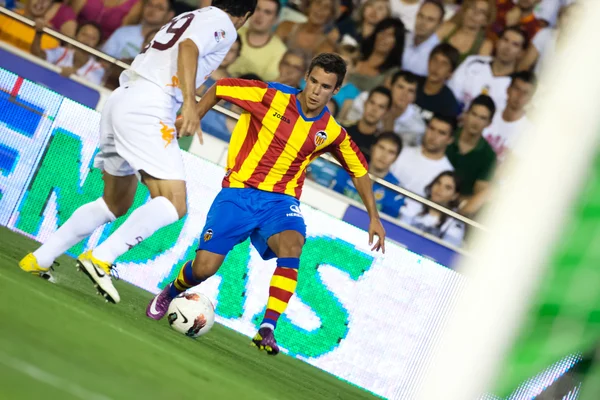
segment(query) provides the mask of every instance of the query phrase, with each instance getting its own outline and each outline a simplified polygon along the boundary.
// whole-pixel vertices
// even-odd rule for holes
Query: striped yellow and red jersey
[[[232,133],[228,155],[226,176],[223,181],[223,187],[238,188],[246,188],[250,187],[266,191],[286,194],[299,198],[305,178],[307,165],[322,153],[330,152],[353,177],[360,177],[367,174],[367,164],[361,152],[351,140],[345,129],[338,124],[326,108],[316,118],[307,118],[303,113],[297,98],[298,90],[281,84],[228,78],[219,80],[216,84],[217,97],[238,105],[245,110],[242,114]]]

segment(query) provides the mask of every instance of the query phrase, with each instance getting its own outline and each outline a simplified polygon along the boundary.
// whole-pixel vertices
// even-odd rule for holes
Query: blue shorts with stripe
[[[295,198],[285,194],[262,191],[254,188],[223,188],[213,202],[207,216],[207,220],[201,236],[198,250],[205,250],[215,253],[225,255],[236,245],[245,241],[248,237],[263,259],[267,260],[276,257],[275,253],[268,247],[267,241],[273,235],[288,230],[297,231],[305,237],[306,233],[306,226],[299,208],[299,201]]]

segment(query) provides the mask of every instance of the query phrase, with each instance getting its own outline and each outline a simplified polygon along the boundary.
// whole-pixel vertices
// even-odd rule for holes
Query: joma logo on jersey
[[[320,131],[316,133],[314,141],[316,146],[320,146],[326,142],[327,138],[327,133],[324,131]]]
[[[286,123],[289,124],[291,123],[291,121],[290,119],[285,117],[277,112],[276,111],[273,115],[273,117],[277,118]]]

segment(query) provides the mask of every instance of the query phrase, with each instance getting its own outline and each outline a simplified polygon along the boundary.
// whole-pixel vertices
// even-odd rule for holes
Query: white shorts
[[[165,180],[185,180],[182,157],[174,124],[179,105],[173,97],[167,94],[157,85],[141,77],[116,89],[107,100],[101,115],[99,151],[94,160],[94,166],[101,169],[114,176],[139,175],[139,171],[143,171],[153,177]]]

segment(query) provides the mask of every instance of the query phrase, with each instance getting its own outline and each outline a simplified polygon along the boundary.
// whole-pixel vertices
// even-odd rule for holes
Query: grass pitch
[[[0,227],[0,399],[83,399],[87,400],[126,399],[301,399],[305,400],[328,399],[375,399],[373,395],[316,368],[283,354],[271,357],[251,347],[249,338],[216,323],[211,332],[196,341],[172,331],[165,320],[157,322],[145,317],[145,308],[152,295],[123,281],[115,282],[123,301],[118,305],[106,304],[83,274],[76,271],[73,259],[61,256],[56,274],[60,282],[55,285],[22,272],[17,266],[18,260],[37,246],[36,242]]]

